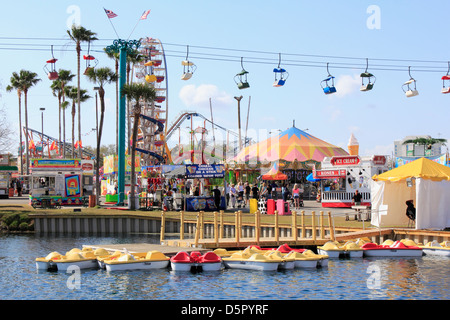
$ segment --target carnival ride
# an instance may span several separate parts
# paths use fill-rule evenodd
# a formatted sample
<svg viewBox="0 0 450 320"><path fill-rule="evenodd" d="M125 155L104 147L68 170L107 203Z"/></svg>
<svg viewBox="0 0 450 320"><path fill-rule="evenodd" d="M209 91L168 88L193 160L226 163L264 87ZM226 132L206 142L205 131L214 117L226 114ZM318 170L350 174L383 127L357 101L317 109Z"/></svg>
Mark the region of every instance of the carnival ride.
<svg viewBox="0 0 450 320"><path fill-rule="evenodd" d="M136 150L142 154L141 159L141 165L146 166L158 164L171 163L171 156L167 146L166 139L167 129L165 126L168 114L168 89L166 59L163 46L160 40L148 37L142 39L139 53L144 57L143 61L136 63L134 67L136 76L138 80L147 83L156 90L157 96L154 102L146 102L142 104L141 115L139 121L137 145Z"/></svg>
<svg viewBox="0 0 450 320"><path fill-rule="evenodd" d="M408 71L409 73L410 79L403 84L402 89L407 97L411 97L416 96L419 94L416 88L416 80L411 76L410 69L412 67L408 67Z"/></svg>
<svg viewBox="0 0 450 320"><path fill-rule="evenodd" d="M49 80L57 80L59 77L58 73L56 70L56 63L58 59L55 58L53 54L53 44L51 47L52 58L46 61L46 65L43 68L47 75Z"/></svg>
<svg viewBox="0 0 450 320"><path fill-rule="evenodd" d="M58 139L42 133L42 132L29 128L23 127L24 134L28 135L29 145L29 155L33 157L40 158L38 157L47 158L54 158L63 157L63 155L70 155L72 151L72 143L64 142ZM74 149L81 148L83 158L95 158L95 155L87 149L81 146L82 145L75 144ZM26 152L25 144L23 143L22 147L19 149L19 153L21 152L25 154Z"/></svg>

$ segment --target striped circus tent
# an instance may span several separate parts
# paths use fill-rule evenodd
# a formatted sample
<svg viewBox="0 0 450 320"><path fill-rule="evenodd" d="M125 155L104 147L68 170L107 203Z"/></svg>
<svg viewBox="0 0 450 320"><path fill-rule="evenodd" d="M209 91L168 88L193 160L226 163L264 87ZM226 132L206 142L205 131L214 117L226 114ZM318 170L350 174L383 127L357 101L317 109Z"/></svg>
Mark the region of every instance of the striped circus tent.
<svg viewBox="0 0 450 320"><path fill-rule="evenodd" d="M320 162L326 157L349 155L348 152L341 148L324 141L309 134L295 127L291 127L277 135L255 144L248 146L239 152L234 160L238 163L262 163L278 161L287 162L303 162L312 161Z"/></svg>

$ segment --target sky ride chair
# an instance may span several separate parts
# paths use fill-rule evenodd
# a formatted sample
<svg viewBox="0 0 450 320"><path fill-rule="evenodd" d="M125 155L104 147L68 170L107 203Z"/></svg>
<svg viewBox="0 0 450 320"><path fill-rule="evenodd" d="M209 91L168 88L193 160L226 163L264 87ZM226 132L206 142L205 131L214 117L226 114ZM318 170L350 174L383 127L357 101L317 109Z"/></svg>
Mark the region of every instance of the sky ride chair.
<svg viewBox="0 0 450 320"><path fill-rule="evenodd" d="M328 62L327 64L327 70L328 74L327 78L321 81L321 86L323 90L323 91L326 95L334 93L337 91L334 85L334 81L335 77L330 74L329 71L328 66ZM331 80L331 84L329 83Z"/></svg>
<svg viewBox="0 0 450 320"><path fill-rule="evenodd" d="M240 90L243 89L249 88L250 86L247 80L247 74L250 73L246 71L243 66L243 59L241 56L241 63L242 71L235 75L234 80Z"/></svg>
<svg viewBox="0 0 450 320"><path fill-rule="evenodd" d="M361 73L360 76L362 80L362 84L360 88L360 91L368 91L372 90L376 80L376 77L372 74L367 71L368 67L368 59L366 59L366 67L365 72ZM367 79L368 83L365 83L364 79ZM372 81L373 79L373 83Z"/></svg>
<svg viewBox="0 0 450 320"><path fill-rule="evenodd" d="M273 87L279 87L284 86L285 83L289 75L289 73L284 69L280 67L281 59L281 52L279 55L279 60L278 67L273 69L274 74L275 76L275 80L273 84Z"/></svg>
<svg viewBox="0 0 450 320"><path fill-rule="evenodd" d="M98 65L98 61L94 56L90 55L90 41L88 44L88 53L87 55L83 55L83 58L86 62L86 68L84 72L84 75L87 75L89 71L89 70L93 69ZM91 63L96 63L92 66L91 67Z"/></svg>
<svg viewBox="0 0 450 320"><path fill-rule="evenodd" d="M449 76L450 68L450 61L448 64L448 70L446 75L445 75L441 78L443 81L443 88L441 89L441 93L445 94L450 93L450 84L446 83L446 81L450 81L450 74Z"/></svg>
<svg viewBox="0 0 450 320"><path fill-rule="evenodd" d="M416 88L416 80L413 78L412 77L410 73L410 67L408 67L410 78L409 80L405 82L402 86L402 89L407 97L411 97L416 96L419 94Z"/></svg>
<svg viewBox="0 0 450 320"><path fill-rule="evenodd" d="M47 75L49 80L57 80L59 77L58 73L56 70L56 65L57 59L54 58L53 51L53 44L51 47L52 57L52 59L47 60L46 63L47 63L43 68ZM50 65L50 69L46 66L49 65Z"/></svg>
<svg viewBox="0 0 450 320"><path fill-rule="evenodd" d="M187 51L186 60L183 60L181 63L183 67L183 75L181 76L181 80L188 80L191 78L197 67L196 66L193 62L188 60L189 50L189 46L187 46Z"/></svg>

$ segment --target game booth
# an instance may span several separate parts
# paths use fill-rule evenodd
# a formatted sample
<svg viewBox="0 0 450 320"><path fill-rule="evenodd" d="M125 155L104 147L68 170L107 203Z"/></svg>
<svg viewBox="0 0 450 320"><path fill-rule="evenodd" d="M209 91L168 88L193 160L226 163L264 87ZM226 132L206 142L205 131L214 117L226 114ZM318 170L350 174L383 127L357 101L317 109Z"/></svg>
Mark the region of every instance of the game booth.
<svg viewBox="0 0 450 320"><path fill-rule="evenodd" d="M378 155L363 157L356 155L343 156L325 157L321 164L321 170L317 170L313 169L313 178L319 180L321 184L321 199L322 207L336 207L351 208L353 204L353 197L357 189L362 196L361 206L371 206L371 195L370 183L374 175L377 175L389 170L387 162L387 157L383 155Z"/></svg>
<svg viewBox="0 0 450 320"><path fill-rule="evenodd" d="M281 186L276 186L273 190L269 198L260 197L258 201L257 208L261 214L266 214L273 215L277 211L279 215L292 215L290 208L289 202L283 200L281 189ZM262 180L271 183L275 181L284 181L288 179L287 175L278 170L278 165L275 163L269 171L265 174L261 176ZM254 213L254 203L257 199L250 199L250 213Z"/></svg>
<svg viewBox="0 0 450 320"><path fill-rule="evenodd" d="M225 168L223 164L211 164L207 165L197 164L191 165L185 165L185 175L186 179L199 179L201 188L203 188L210 185L208 179L220 179L225 182ZM206 196L194 196L186 195L185 200L185 205L186 211L216 211L218 210L215 205L214 195ZM219 210L226 210L226 200L225 196L221 195L220 205ZM202 191L200 194L204 194Z"/></svg>
<svg viewBox="0 0 450 320"><path fill-rule="evenodd" d="M93 160L69 159L31 159L30 163L31 175L31 191L29 196L30 204L34 207L50 208L63 206L78 205L87 205L89 192L86 190L92 190L93 186Z"/></svg>

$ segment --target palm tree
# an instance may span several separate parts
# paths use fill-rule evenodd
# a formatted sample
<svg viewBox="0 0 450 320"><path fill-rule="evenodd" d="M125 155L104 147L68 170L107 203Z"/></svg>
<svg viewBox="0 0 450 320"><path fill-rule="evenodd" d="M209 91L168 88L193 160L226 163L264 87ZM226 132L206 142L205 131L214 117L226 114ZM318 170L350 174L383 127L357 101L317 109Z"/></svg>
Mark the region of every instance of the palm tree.
<svg viewBox="0 0 450 320"><path fill-rule="evenodd" d="M76 76L69 71L70 70L59 69L58 73L59 77L53 81L51 87L53 95L58 98L59 112L59 142L58 146L59 150L65 150L65 124L63 127L63 146L61 146L61 123L62 105L65 101L65 86ZM66 116L63 112L63 118ZM64 120L63 122L65 122L65 118Z"/></svg>
<svg viewBox="0 0 450 320"><path fill-rule="evenodd" d="M427 138L421 137L423 138L417 137L414 139L409 139L404 141L403 144L407 144L412 143L416 145L421 145L425 146L427 150L431 150L433 144L440 143L443 145L444 145L448 142L447 141L446 139L434 138L430 138L432 137Z"/></svg>
<svg viewBox="0 0 450 320"><path fill-rule="evenodd" d="M138 52L140 51L134 49L130 51L132 52L128 52L126 58L127 62L126 73L126 83L128 84L132 84L133 82L133 75L134 65L139 62L143 61L146 57ZM131 136L131 116L130 118L131 113L129 100L128 98L127 105L127 113L126 111L127 117L127 125L128 129L127 142L127 151L130 152L130 147L129 143ZM131 72L131 77L130 75Z"/></svg>
<svg viewBox="0 0 450 320"><path fill-rule="evenodd" d="M64 159L66 156L66 142L65 144L66 138L65 134L66 132L65 128L66 130L65 118L66 120L65 114L66 110L70 104L70 102L68 101L64 101L61 103L61 107L63 118L63 142L62 149L63 147L62 155ZM66 95L66 93L63 94ZM61 155L61 152L60 153Z"/></svg>
<svg viewBox="0 0 450 320"><path fill-rule="evenodd" d="M19 106L19 130L20 144L19 148L20 156L20 164L21 162L20 169L21 175L23 175L23 160L22 139L22 134L21 113L21 102L22 92L20 79L19 75L15 72L13 72L13 74L11 78L10 79L10 85L8 85L6 89L9 93L13 90L17 91Z"/></svg>
<svg viewBox="0 0 450 320"><path fill-rule="evenodd" d="M119 117L119 82L115 80L116 92L116 154L118 154L118 133L119 127L118 123ZM104 49L105 53L107 54L108 58L114 59L115 63L115 72L118 76L119 72L119 65L120 53L109 50Z"/></svg>
<svg viewBox="0 0 450 320"><path fill-rule="evenodd" d="M104 119L105 107L105 94L104 85L113 82L117 83L118 75L109 68L105 67L103 68L91 69L87 72L87 76L90 81L98 85L98 92L100 100L100 105L101 109L100 116L100 122L98 130L97 146L96 155L96 185L97 195L96 200L97 206L99 203L99 194L100 187L99 174L100 152L102 132Z"/></svg>
<svg viewBox="0 0 450 320"><path fill-rule="evenodd" d="M75 42L76 46L77 58L77 84L78 94L77 98L78 106L78 140L81 141L81 106L80 108L81 102L80 73L80 67L81 45L82 42L89 42L93 41L98 40L95 36L97 34L90 30L83 28L85 27L73 25L71 30L66 30L71 40ZM81 159L81 148L79 151L79 156Z"/></svg>
<svg viewBox="0 0 450 320"><path fill-rule="evenodd" d="M76 103L77 101L82 102L84 102L90 98L92 97L87 94L87 90L83 89L79 90L75 87L71 86L66 86L65 89L65 93L68 98L72 100L72 113L71 111L72 119L72 158L75 158L75 123L76 107ZM79 151L78 153L80 156L81 152L81 148L79 148ZM81 140L81 134L78 141L80 142Z"/></svg>
<svg viewBox="0 0 450 320"><path fill-rule="evenodd" d="M137 139L138 127L139 123L139 119L141 112L141 107L140 102L143 101L147 103L152 103L156 98L156 93L155 89L151 87L144 83L133 83L124 85L121 94L126 95L129 100L135 102L134 109L133 107L134 118L132 134L131 166L131 184L130 197L129 201L131 201L130 205L130 209L135 209L135 158Z"/></svg>
<svg viewBox="0 0 450 320"><path fill-rule="evenodd" d="M21 92L23 92L24 96L25 123L26 131L25 137L26 157L26 174L29 175L29 157L28 134L28 111L27 107L28 103L27 104L28 98L28 90L42 80L37 77L37 73L25 70L20 70L20 71L17 77L13 75L13 77L18 79L19 84Z"/></svg>

